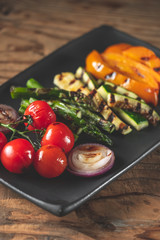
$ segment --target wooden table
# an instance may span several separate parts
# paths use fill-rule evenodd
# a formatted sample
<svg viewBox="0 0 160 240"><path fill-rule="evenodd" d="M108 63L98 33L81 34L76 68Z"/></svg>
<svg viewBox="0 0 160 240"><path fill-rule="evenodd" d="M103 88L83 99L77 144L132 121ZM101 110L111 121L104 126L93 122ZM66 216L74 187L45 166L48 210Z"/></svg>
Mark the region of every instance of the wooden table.
<svg viewBox="0 0 160 240"><path fill-rule="evenodd" d="M158 148L137 165L97 194L89 201L75 211L64 217L59 218L36 206L3 185L0 185L0 240L6 240L10 239L15 240L43 240L101 240L108 239L139 240L143 239L160 240L160 148ZM99 0L101 1L91 0L80 1L72 0L63 0L59 1L53 0L20 0L0 0L0 85L6 81L67 42L103 24L109 24L136 37L140 38L160 48L160 0L115 0L111 1Z"/></svg>

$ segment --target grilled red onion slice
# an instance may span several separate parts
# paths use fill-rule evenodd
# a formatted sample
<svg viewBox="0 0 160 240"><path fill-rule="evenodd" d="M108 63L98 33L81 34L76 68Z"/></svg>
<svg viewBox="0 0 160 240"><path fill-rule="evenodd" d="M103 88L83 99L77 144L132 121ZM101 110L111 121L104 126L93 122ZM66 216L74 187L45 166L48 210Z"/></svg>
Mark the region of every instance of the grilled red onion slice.
<svg viewBox="0 0 160 240"><path fill-rule="evenodd" d="M4 104L0 104L0 123L7 124L13 124L12 126L14 127L14 123L16 122L18 118L18 114L16 110L10 106ZM9 130L10 132L10 130L4 127L0 126L0 131L4 133L7 133Z"/></svg>
<svg viewBox="0 0 160 240"><path fill-rule="evenodd" d="M112 151L104 145L92 143L86 143L88 144L83 144L76 147L70 152L68 159L68 171L76 175L86 177L90 177L99 175L103 174L112 168L113 164L114 164L115 158L113 151Z"/></svg>

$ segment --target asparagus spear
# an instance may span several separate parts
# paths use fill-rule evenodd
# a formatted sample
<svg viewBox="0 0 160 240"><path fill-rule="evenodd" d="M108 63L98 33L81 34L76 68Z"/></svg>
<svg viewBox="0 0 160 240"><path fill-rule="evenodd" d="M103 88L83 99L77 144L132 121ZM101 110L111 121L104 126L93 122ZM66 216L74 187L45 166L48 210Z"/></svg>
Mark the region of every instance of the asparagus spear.
<svg viewBox="0 0 160 240"><path fill-rule="evenodd" d="M87 121L77 116L79 112L78 113L76 108L74 112L73 110L73 106L68 105L63 103L59 101L52 101L50 106L54 109L54 111L58 113L59 115L63 116L69 120L73 120L76 125L82 128L83 128L83 132L84 132L92 136L97 138L101 141L108 144L108 145L112 145L112 141L107 135L102 133L94 124L88 124Z"/></svg>
<svg viewBox="0 0 160 240"><path fill-rule="evenodd" d="M43 88L43 87L38 81L33 78L29 79L26 83L27 88Z"/></svg>
<svg viewBox="0 0 160 240"><path fill-rule="evenodd" d="M93 110L96 111L95 105L94 104L92 100L84 94L82 93L72 91L68 91L60 89L54 88L33 88L17 87L13 86L10 88L10 92L12 99L17 99L19 98L28 99L31 97L39 99L57 99L76 104Z"/></svg>

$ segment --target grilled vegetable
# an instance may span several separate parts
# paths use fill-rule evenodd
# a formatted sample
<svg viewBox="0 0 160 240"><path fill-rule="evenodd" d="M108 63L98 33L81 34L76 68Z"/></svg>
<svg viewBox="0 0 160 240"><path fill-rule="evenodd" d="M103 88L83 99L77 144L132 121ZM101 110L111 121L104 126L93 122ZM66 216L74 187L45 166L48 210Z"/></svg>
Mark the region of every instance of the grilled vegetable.
<svg viewBox="0 0 160 240"><path fill-rule="evenodd" d="M78 176L89 177L91 177L103 174L110 170L113 167L115 159L114 153L110 149L105 146L104 146L100 144L88 143L86 144L82 144L74 148L69 155L68 160L68 171Z"/></svg>
<svg viewBox="0 0 160 240"><path fill-rule="evenodd" d="M64 72L60 74L57 74L54 78L54 84L60 88L62 89L66 89L68 91L73 91L77 92L75 91L81 92L86 95L89 95L90 91L86 88L84 87L83 83L80 83L82 82L76 79L74 74L70 72Z"/></svg>
<svg viewBox="0 0 160 240"><path fill-rule="evenodd" d="M139 131L149 126L149 123L145 117L141 116L141 115L124 109L116 108L114 106L114 111L126 122L132 126L138 131Z"/></svg>
<svg viewBox="0 0 160 240"><path fill-rule="evenodd" d="M133 59L137 61L142 63L151 68L158 73L160 73L160 58L157 57L155 53L151 50L145 47L141 46L131 46L130 48L126 49L123 51L122 52L123 55Z"/></svg>
<svg viewBox="0 0 160 240"><path fill-rule="evenodd" d="M75 74L76 78L80 79L84 84L86 84L89 90L93 90L98 88L102 85L104 85L104 81L102 79L98 79L97 81L92 77L93 76L83 69L85 68L79 67L76 72ZM114 84L114 83L105 81L105 85L106 85L110 87L110 88L114 90L112 91L129 97L145 102L144 101L143 99L142 99L136 94L135 93L128 90L123 87Z"/></svg>
<svg viewBox="0 0 160 240"><path fill-rule="evenodd" d="M37 81L33 78L29 79L26 83L27 88L43 88L43 86Z"/></svg>
<svg viewBox="0 0 160 240"><path fill-rule="evenodd" d="M109 86L111 88L112 92L115 92L119 94L133 98L142 102L144 102L144 100L142 99L136 94L128 90L123 87L113 84L115 83L108 82L106 81L104 85L107 86Z"/></svg>
<svg viewBox="0 0 160 240"><path fill-rule="evenodd" d="M103 81L102 79L98 79L96 80L90 73L86 72L84 68L82 67L80 67L76 70L75 77L80 80L85 84L86 84L89 90L92 90L96 88L97 89L102 83L103 85Z"/></svg>
<svg viewBox="0 0 160 240"><path fill-rule="evenodd" d="M133 130L126 124L120 120L106 104L103 99L98 92L97 92L95 88L93 91L89 91L89 90L80 80L76 79L72 73L63 73L55 76L53 81L59 88L64 89L71 90L72 92L72 85L74 90L74 91L81 92L85 92L90 99L92 99L95 105L96 107L97 105L98 110L105 120L109 121L113 124L115 125L116 130L118 130L123 134L127 134ZM64 75L64 79L63 77Z"/></svg>
<svg viewBox="0 0 160 240"><path fill-rule="evenodd" d="M117 53L103 53L102 55L104 60L106 61L110 68L128 77L136 80L142 82L149 84L151 88L157 89L158 90L159 89L158 82L160 82L160 76L154 71L143 64L140 63L136 61L121 54Z"/></svg>
<svg viewBox="0 0 160 240"><path fill-rule="evenodd" d="M136 130L140 130L148 126L149 125L147 120L142 116L140 114L134 113L120 109L116 108L113 108L114 112L118 114L118 116L122 119L128 124L129 124L135 128ZM107 83L103 86L102 85L99 89L101 90L97 90L100 94L101 96L101 91L105 90L106 94L109 92L115 92L141 100L135 93L129 91L122 87L121 87L109 82L105 82ZM75 76L80 77L81 77L82 82L87 84L88 88L92 87L92 90L96 88L97 85L95 85L91 78L88 77L86 82L86 78L84 78L85 74L87 74L87 72L81 67L79 67L76 72L80 73L79 74ZM92 84L89 83L91 82ZM143 99L142 101L144 102Z"/></svg>
<svg viewBox="0 0 160 240"><path fill-rule="evenodd" d="M0 123L5 124L11 124L12 127L16 127L16 124L15 124L18 120L19 115L18 114L16 110L12 107L8 105L2 104L0 104ZM5 126L0 126L0 132L6 133L10 131L9 129L4 127Z"/></svg>
<svg viewBox="0 0 160 240"><path fill-rule="evenodd" d="M121 86L128 90L133 92L143 99L148 103L151 103L156 106L158 102L158 95L159 91L157 89L151 88L149 84L147 83L142 82L126 77L126 76L116 72L115 70L111 69L103 59L102 57L97 51L93 50L86 58L86 70L91 73L94 77L103 79L104 81L108 81Z"/></svg>
<svg viewBox="0 0 160 240"><path fill-rule="evenodd" d="M107 98L106 100L109 106L112 107L117 107L119 108L131 110L131 111L139 113L145 117L151 124L155 125L160 121L160 117L157 112L150 107L150 106L145 103L143 103L137 100L124 96L123 96L119 94L113 93L109 93L108 95L107 93Z"/></svg>
<svg viewBox="0 0 160 240"><path fill-rule="evenodd" d="M127 43L116 43L118 44L114 44L110 46L105 49L104 53L122 53L122 51L124 51L131 47L133 45L131 45Z"/></svg>
<svg viewBox="0 0 160 240"><path fill-rule="evenodd" d="M117 113L120 118L121 118L126 122L132 126L138 131L148 126L149 124L147 120L148 119L146 119L138 113L134 113L131 111L127 111L123 109L113 107L113 111ZM98 89L98 91L105 100L107 100L107 97L109 93L115 93L113 88L110 85L106 84L102 86ZM123 96L125 96L124 94Z"/></svg>

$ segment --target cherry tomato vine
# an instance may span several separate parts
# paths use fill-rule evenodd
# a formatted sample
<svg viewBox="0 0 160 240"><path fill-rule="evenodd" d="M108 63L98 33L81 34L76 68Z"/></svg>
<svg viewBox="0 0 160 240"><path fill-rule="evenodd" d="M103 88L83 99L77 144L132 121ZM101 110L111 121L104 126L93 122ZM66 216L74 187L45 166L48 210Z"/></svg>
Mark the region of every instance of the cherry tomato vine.
<svg viewBox="0 0 160 240"><path fill-rule="evenodd" d="M0 132L0 139L1 137L0 146L0 155L1 161L3 165L8 171L19 174L22 173L32 165L33 165L35 169L42 177L49 178L57 177L63 173L67 166L67 160L66 153L70 151L74 144L74 136L70 129L64 123L56 122L56 116L54 112L50 106L44 101L39 100L32 103L28 106L23 116L20 117L16 123L10 124L0 123L0 126L6 128L11 131L11 135L8 141L4 134ZM34 134L36 138L36 142L34 142L30 136L30 134ZM23 125L23 130L19 130L18 126Z"/></svg>

